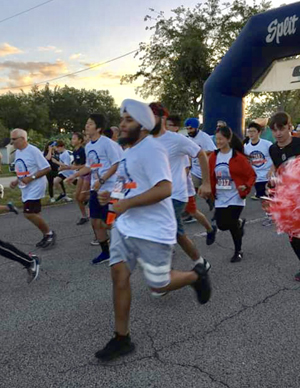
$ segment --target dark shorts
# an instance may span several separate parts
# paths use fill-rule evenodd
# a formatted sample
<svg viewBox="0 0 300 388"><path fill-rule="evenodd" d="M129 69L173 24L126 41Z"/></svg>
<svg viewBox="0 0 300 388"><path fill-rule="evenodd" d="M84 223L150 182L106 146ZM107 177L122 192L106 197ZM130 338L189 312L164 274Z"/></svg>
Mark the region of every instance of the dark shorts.
<svg viewBox="0 0 300 388"><path fill-rule="evenodd" d="M185 233L185 232L182 219L182 214L187 204L186 202L182 202L175 199L172 199L173 206L174 208L177 225L177 234L182 235L186 234Z"/></svg>
<svg viewBox="0 0 300 388"><path fill-rule="evenodd" d="M267 196L266 195L266 184L269 182L257 182L256 184L255 182L256 196L257 197Z"/></svg>
<svg viewBox="0 0 300 388"><path fill-rule="evenodd" d="M96 191L91 191L90 194L89 206L90 214L90 218L93 219L99 219L105 222L106 222L108 211L109 204L103 206L101 206L98 200L97 193Z"/></svg>
<svg viewBox="0 0 300 388"><path fill-rule="evenodd" d="M40 199L38 200L29 200L23 203L23 212L26 214L37 214L41 212L41 201Z"/></svg>
<svg viewBox="0 0 300 388"><path fill-rule="evenodd" d="M63 174L59 173L58 176L61 180L62 179L63 182L66 178Z"/></svg>

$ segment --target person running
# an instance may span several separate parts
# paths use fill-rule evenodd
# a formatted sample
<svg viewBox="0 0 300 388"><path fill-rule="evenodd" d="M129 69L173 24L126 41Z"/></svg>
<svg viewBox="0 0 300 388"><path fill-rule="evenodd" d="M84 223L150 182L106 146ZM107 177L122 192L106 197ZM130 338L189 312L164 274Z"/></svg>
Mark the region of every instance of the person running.
<svg viewBox="0 0 300 388"><path fill-rule="evenodd" d="M77 132L73 133L71 143L74 148L73 153L74 160L72 166L60 166L60 171L68 170L77 171L84 167L86 163L86 158L84 146L83 147L84 141L84 137L82 133ZM86 193L89 189L89 174L78 178L77 181L75 194L75 198L79 207L81 213L81 217L77 224L78 225L82 225L88 222L89 220L86 209L86 204L85 206L87 196Z"/></svg>
<svg viewBox="0 0 300 388"><path fill-rule="evenodd" d="M63 181L74 173L71 169L71 165L72 161L71 157L69 153L66 149L65 147L65 143L61 140L60 140L56 142L56 150L59 155L59 160L57 163L54 159L53 162L58 164L59 166L58 171L58 175L54 180L54 185L57 190ZM64 191L56 198L56 202L63 200L67 202L71 202L72 200L73 199L67 196L65 191Z"/></svg>
<svg viewBox="0 0 300 388"><path fill-rule="evenodd" d="M233 133L229 127L222 127L216 130L216 141L218 149L212 153L209 159L210 174L212 190L215 200L215 218L218 228L223 231L229 230L233 239L235 250L233 257L231 258L231 262L239 262L243 258L242 245L242 239L244 232L245 219L239 220L245 205L245 197L249 194L254 183L255 183L256 175L247 158L244 154L243 145L237 136Z"/></svg>
<svg viewBox="0 0 300 388"><path fill-rule="evenodd" d="M124 154L124 158L119 165L116 184L111 196L120 200L113 205L114 210L118 217L111 232L111 253L110 262L113 285L113 294L115 318L115 335L104 348L96 352L95 356L102 361L108 361L131 352L136 348L129 334L129 322L131 297L130 276L139 261L142 268L146 282L151 290L160 293L172 291L190 285L195 289L199 303L207 303L210 297L211 289L208 275L203 265L198 263L191 271L183 272L171 270L172 248L176 241L176 221L171 199L172 187L172 181L167 152L160 142L147 135L155 126L155 118L149 106L138 101L127 99L121 104L121 142L129 146ZM106 203L110 196L109 192L102 192L100 196L101 203Z"/></svg>
<svg viewBox="0 0 300 388"><path fill-rule="evenodd" d="M105 136L101 135L101 131L105 128L105 119L103 115L94 113L90 115L86 125L86 132L89 136L91 140L85 147L86 159L86 166L81 169L67 179L68 183L77 178L91 172L91 185L90 200L89 204L90 208L90 216L93 229L100 244L102 250L101 254L92 260L92 264L98 264L109 260L109 242L106 223L108 212L108 205L101 206L98 200L98 192L107 191L111 191L114 186L115 180L115 175L120 159L120 155L117 150L114 142Z"/></svg>
<svg viewBox="0 0 300 388"><path fill-rule="evenodd" d="M155 128L150 132L153 136L158 141L166 148L170 162L173 184L171 197L175 213L177 225L177 242L188 256L195 262L199 260L205 261L201 256L195 245L186 234L184 228L182 220L182 214L188 202L188 193L186 167L187 162L187 158L197 158L199 165L201 165L203 172L203 183L199 189L199 195L203 196L207 198L211 193L209 178L208 162L206 154L201 147L186 137L166 130L165 124L168 113L164 107L159 103L151 103L150 106L155 116L156 124ZM216 233L216 229L210 229L210 239L214 242ZM207 263L208 269L211 265Z"/></svg>
<svg viewBox="0 0 300 388"><path fill-rule="evenodd" d="M7 242L5 242L0 239L0 255L10 260L20 263L23 267L27 269L27 282L30 283L38 278L40 263L40 259L36 255L32 254L28 255L21 251L11 244Z"/></svg>
<svg viewBox="0 0 300 388"><path fill-rule="evenodd" d="M14 129L11 133L11 141L16 150L15 157L15 170L17 175L17 179L11 182L10 186L13 190L18 185L22 193L23 209L25 218L35 225L43 234L42 240L35 245L38 247L47 248L55 244L56 238L55 232L51 230L41 216L41 200L45 195L47 183L46 175L50 170L50 166L40 150L36 147L28 143L27 138L27 132L22 129Z"/></svg>
<svg viewBox="0 0 300 388"><path fill-rule="evenodd" d="M290 159L295 157L300 156L300 138L294 137L291 134L291 129L292 125L290 116L285 112L279 112L274 115L270 120L270 127L272 131L272 134L277 141L270 147L270 155L276 170L277 174L281 175L280 174L281 169L284 168L284 164ZM300 236L298 237L290 237L290 243L295 253L300 261ZM300 270L295 276L295 281L300 281ZM288 186L286 190L289 190Z"/></svg>
<svg viewBox="0 0 300 388"><path fill-rule="evenodd" d="M51 169L51 170L46 176L46 177L48 181L48 190L50 199L50 203L54 203L56 201L54 197L54 180L58 175L59 164L56 162L59 162L59 154L55 151L56 141L51 141L46 144L44 151L44 156L47 160L50 165ZM63 193L66 195L66 193L63 181L61 181L60 184Z"/></svg>
<svg viewBox="0 0 300 388"><path fill-rule="evenodd" d="M251 164L256 174L256 178L255 187L256 192L254 196L251 196L251 199L259 201L260 197L266 196L266 185L268 181L268 175L271 168L273 164L270 155L269 150L272 142L264 139L260 139L260 134L262 129L260 125L254 122L251 122L248 127L247 132L249 136L250 140L244 147L245 154L249 156Z"/></svg>

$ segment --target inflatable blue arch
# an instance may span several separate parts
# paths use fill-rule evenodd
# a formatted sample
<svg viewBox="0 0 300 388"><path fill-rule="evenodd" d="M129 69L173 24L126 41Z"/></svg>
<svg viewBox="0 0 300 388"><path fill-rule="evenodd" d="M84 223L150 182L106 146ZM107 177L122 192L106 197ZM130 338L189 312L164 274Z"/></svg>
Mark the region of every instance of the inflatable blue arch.
<svg viewBox="0 0 300 388"><path fill-rule="evenodd" d="M295 55L300 53L300 2L261 13L251 18L241 32L237 39L210 76L204 86L204 130L210 134L214 133L216 126L217 120L225 120L237 135L241 136L242 132L243 108L243 99L251 89L255 83L264 73L270 66L274 60Z"/></svg>

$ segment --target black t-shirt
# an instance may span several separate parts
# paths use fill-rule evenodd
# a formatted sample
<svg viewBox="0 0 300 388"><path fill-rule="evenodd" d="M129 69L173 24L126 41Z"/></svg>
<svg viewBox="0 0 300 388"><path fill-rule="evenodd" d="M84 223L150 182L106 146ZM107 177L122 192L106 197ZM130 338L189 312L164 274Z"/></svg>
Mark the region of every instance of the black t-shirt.
<svg viewBox="0 0 300 388"><path fill-rule="evenodd" d="M51 160L48 160L47 158L47 160L50 165L52 171L57 172L59 168L59 165L55 163ZM52 155L52 158L57 159L55 160L59 161L59 154L56 152L55 151ZM44 154L45 158L46 156L48 153L49 152L44 152Z"/></svg>
<svg viewBox="0 0 300 388"><path fill-rule="evenodd" d="M84 147L80 147L79 149L73 151L74 163L76 165L85 165L86 163L86 158L85 151Z"/></svg>
<svg viewBox="0 0 300 388"><path fill-rule="evenodd" d="M282 148L279 147L277 143L273 144L270 148L269 150L272 161L276 168L280 167L282 163L283 165L287 160L296 156L300 156L300 138L294 137L293 137L291 143L286 146Z"/></svg>

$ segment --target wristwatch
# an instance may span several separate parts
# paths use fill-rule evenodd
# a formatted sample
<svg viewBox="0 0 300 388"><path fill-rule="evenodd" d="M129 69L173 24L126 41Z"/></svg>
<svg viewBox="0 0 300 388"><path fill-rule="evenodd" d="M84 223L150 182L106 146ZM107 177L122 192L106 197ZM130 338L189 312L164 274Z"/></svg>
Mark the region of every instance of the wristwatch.
<svg viewBox="0 0 300 388"><path fill-rule="evenodd" d="M106 181L102 178L100 178L99 181L102 186L105 182Z"/></svg>
<svg viewBox="0 0 300 388"><path fill-rule="evenodd" d="M37 176L33 175L30 177L34 180L37 178L35 177Z"/></svg>

